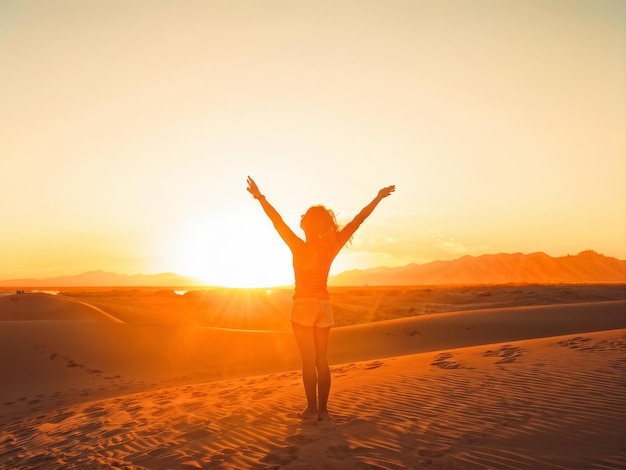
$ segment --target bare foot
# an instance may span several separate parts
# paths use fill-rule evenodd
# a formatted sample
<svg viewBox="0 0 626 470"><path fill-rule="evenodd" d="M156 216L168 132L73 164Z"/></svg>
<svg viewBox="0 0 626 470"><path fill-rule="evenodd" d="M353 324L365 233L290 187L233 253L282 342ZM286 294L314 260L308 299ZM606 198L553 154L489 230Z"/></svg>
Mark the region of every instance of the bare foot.
<svg viewBox="0 0 626 470"><path fill-rule="evenodd" d="M301 418L309 420L310 419L318 419L318 413L315 409L311 409L307 407L297 415Z"/></svg>
<svg viewBox="0 0 626 470"><path fill-rule="evenodd" d="M327 410L323 410L318 412L317 415L318 420L323 421L331 421L331 419L330 415Z"/></svg>

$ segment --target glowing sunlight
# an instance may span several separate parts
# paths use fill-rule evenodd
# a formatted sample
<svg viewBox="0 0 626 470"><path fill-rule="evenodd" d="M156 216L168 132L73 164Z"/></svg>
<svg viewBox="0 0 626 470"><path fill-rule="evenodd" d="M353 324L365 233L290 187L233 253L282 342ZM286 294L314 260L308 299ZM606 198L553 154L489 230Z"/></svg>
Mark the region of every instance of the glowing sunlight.
<svg viewBox="0 0 626 470"><path fill-rule="evenodd" d="M196 278L207 285L216 285L230 287L268 287L293 283L289 253L273 230L266 221L243 216L239 214L232 215L224 214L217 216L213 213L203 213L191 218L178 228L178 232L174 237L171 253L171 265L175 266L176 271Z"/></svg>

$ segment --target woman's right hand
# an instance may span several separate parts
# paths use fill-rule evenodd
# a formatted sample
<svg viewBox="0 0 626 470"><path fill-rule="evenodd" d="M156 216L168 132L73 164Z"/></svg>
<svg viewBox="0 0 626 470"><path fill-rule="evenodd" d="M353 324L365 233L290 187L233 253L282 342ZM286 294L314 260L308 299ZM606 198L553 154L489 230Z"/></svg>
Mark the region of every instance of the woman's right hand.
<svg viewBox="0 0 626 470"><path fill-rule="evenodd" d="M377 198L382 199L388 196L395 191L395 185L393 185L386 187L379 190Z"/></svg>

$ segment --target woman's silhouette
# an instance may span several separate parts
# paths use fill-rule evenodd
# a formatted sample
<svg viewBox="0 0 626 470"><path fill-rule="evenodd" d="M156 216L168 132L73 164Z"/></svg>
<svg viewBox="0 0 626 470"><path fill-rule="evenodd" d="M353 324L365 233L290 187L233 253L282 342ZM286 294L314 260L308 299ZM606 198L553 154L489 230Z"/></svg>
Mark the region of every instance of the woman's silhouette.
<svg viewBox="0 0 626 470"><path fill-rule="evenodd" d="M301 353L302 360L303 380L308 406L299 414L304 418L330 419L327 407L331 379L327 356L327 347L330 328L333 324L333 315L327 288L327 279L332 262L340 250L383 198L395 191L395 186L389 186L380 190L377 195L354 219L341 229L337 225L333 212L322 206L312 206L302 217L300 225L305 235L305 241L298 237L287 225L279 214L260 191L253 178L247 177L248 190L259 202L280 236L291 250L295 277L295 289L291 314L291 318L294 334Z"/></svg>

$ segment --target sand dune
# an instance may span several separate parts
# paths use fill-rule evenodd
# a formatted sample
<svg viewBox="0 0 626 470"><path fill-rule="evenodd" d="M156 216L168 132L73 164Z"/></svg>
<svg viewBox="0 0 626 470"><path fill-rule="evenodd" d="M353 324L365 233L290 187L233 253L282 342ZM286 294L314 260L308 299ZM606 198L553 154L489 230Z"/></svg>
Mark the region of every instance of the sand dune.
<svg viewBox="0 0 626 470"><path fill-rule="evenodd" d="M294 413L302 406L302 391L297 371L175 387L68 406L45 412L37 410L37 403L29 403L30 413L3 419L0 459L9 468L331 468L520 468L623 468L626 464L623 423L626 418L626 361L626 330L498 344L333 366L334 384L331 400L334 411L334 423L300 421Z"/></svg>
<svg viewBox="0 0 626 470"><path fill-rule="evenodd" d="M37 393L82 390L85 398L108 396L124 390L139 390L152 388L154 384L190 381L213 380L255 373L266 373L292 370L299 367L299 357L291 332L251 331L190 326L134 323L46 321L0 321L0 373L7 381L0 394L0 401L11 401ZM498 342L620 328L626 328L626 301L482 310L418 316L337 328L332 331L329 357L332 364L337 364ZM66 308L60 318L74 318L84 311L96 318L99 314L78 303L61 302ZM60 300L52 296L36 296L36 305L48 303L56 307ZM22 297L19 302L29 305Z"/></svg>
<svg viewBox="0 0 626 470"><path fill-rule="evenodd" d="M106 322L121 323L119 319L97 307L87 303L66 298L44 294L25 294L0 297L0 321L71 321L94 322Z"/></svg>
<svg viewBox="0 0 626 470"><path fill-rule="evenodd" d="M512 468L624 468L626 464L626 379L626 301L480 310L419 316L337 328L332 333L333 388L330 402L334 423L303 422L295 416L304 403L293 336L287 331L245 331L183 325L121 323L83 303L42 295L26 295L0 299L0 372L4 384L0 390L0 468ZM18 316L29 321L8 321Z"/></svg>
<svg viewBox="0 0 626 470"><path fill-rule="evenodd" d="M332 357L338 362L370 359L492 343L613 329L626 328L626 301L614 301L559 305L552 305L467 311L417 316L339 328L332 331L333 339Z"/></svg>

